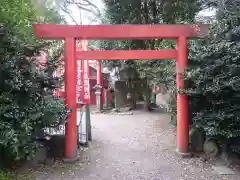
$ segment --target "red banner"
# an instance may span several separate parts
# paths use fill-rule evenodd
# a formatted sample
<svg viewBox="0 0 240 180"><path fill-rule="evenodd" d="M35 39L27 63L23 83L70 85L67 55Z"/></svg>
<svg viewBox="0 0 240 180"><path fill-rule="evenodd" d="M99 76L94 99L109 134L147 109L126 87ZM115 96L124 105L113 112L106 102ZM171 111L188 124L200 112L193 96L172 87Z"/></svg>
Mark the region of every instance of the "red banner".
<svg viewBox="0 0 240 180"><path fill-rule="evenodd" d="M82 76L83 80L82 83L83 81L83 101L85 104L89 104L90 98L90 92L89 75L89 64L88 60L83 60ZM87 51L88 47L88 41L86 40L82 40L81 42L83 51Z"/></svg>
<svg viewBox="0 0 240 180"><path fill-rule="evenodd" d="M76 102L78 103L82 101L82 92L81 94L82 90L82 61L78 59L77 60L77 64L76 62L77 68L76 66L77 70L77 76L76 91ZM81 49L81 44L78 42L76 42L76 51L81 51L82 47Z"/></svg>
<svg viewBox="0 0 240 180"><path fill-rule="evenodd" d="M82 100L82 92L81 94L82 90L82 73L81 64L81 60L77 60L77 83L76 92L76 96L77 102L83 101Z"/></svg>
<svg viewBox="0 0 240 180"><path fill-rule="evenodd" d="M83 60L82 76L83 80L82 83L83 81L83 101L85 104L89 104L90 98L90 92L89 77L89 67L88 60Z"/></svg>
<svg viewBox="0 0 240 180"><path fill-rule="evenodd" d="M85 104L89 103L90 99L90 93L89 76L89 64L88 60L77 60L77 86L76 90L77 88L76 94L77 92L77 102L79 102L81 101ZM83 40L79 42L81 43L76 43L76 51L87 51L88 42L87 40Z"/></svg>

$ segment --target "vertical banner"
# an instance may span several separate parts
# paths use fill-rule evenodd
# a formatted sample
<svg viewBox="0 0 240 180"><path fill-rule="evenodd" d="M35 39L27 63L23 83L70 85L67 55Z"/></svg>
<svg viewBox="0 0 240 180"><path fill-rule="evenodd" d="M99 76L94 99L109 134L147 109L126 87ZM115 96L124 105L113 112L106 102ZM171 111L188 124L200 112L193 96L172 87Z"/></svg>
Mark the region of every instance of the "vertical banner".
<svg viewBox="0 0 240 180"><path fill-rule="evenodd" d="M77 88L76 88L77 90L76 95L77 93L77 97L76 101L78 102L82 102L85 104L89 103L90 99L90 93L89 76L89 64L88 60L77 60L77 85L76 83ZM76 51L87 51L88 41L86 40L81 40L80 42L76 42Z"/></svg>
<svg viewBox="0 0 240 180"><path fill-rule="evenodd" d="M89 137L89 123L90 123L87 115L87 111L89 107L88 107L90 99L90 93L89 74L89 65L88 60L86 60L82 59L81 61L80 59L81 69L81 78L82 84L81 89L82 97L81 99L86 106L83 106L80 111L79 116L81 120L79 124L79 141L80 145L85 146L87 146ZM81 51L87 51L88 41L86 40L82 40L80 45L81 47Z"/></svg>
<svg viewBox="0 0 240 180"><path fill-rule="evenodd" d="M84 89L83 93L84 91L84 97L83 95L84 99L84 103L87 104L89 104L90 99L89 88L90 88L89 81L89 67L88 60L83 60L84 68L83 66L84 72L83 76L84 80L83 83L84 81Z"/></svg>
<svg viewBox="0 0 240 180"><path fill-rule="evenodd" d="M76 102L79 103L83 101L82 94L82 88L83 90L82 81L82 60L77 59L77 77L76 92ZM79 41L76 41L76 51L81 51L82 47L81 49L81 45Z"/></svg>
<svg viewBox="0 0 240 180"><path fill-rule="evenodd" d="M87 60L82 60L82 79L83 85L82 89L83 95L83 100L84 104L89 104L90 98L90 92L89 75L89 61ZM81 41L82 49L83 51L87 51L88 42L87 40L83 40Z"/></svg>
<svg viewBox="0 0 240 180"><path fill-rule="evenodd" d="M81 83L82 79L82 73L81 64L81 60L77 60L77 86L76 91L77 89L76 96L77 100L76 98L77 103L81 102L82 100L82 92L81 94L82 90L82 81Z"/></svg>

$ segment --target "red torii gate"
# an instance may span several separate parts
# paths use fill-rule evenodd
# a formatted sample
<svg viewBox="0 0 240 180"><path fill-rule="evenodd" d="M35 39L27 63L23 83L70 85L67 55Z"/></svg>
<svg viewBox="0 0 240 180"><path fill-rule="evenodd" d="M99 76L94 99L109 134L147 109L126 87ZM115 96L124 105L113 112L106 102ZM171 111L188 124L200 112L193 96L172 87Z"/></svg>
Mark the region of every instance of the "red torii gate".
<svg viewBox="0 0 240 180"><path fill-rule="evenodd" d="M76 116L76 59L89 60L117 60L122 59L122 60L145 59L176 59L176 67L177 75L176 79L177 83L177 88L183 88L184 84L183 83L182 73L187 67L187 61L188 57L187 48L187 38L196 37L200 36L200 29L194 25L116 25L66 25L44 24L35 24L34 29L35 35L40 38L49 39L58 39L65 40L65 86L66 102L67 108L73 108L72 112L68 117L68 122L66 126L65 155L66 159L73 159L76 157L77 143ZM159 39L163 39L176 39L176 50L142 50L120 51L80 51L76 53L76 40L136 40ZM177 152L184 155L188 153L189 131L188 102L188 97L179 93L177 96Z"/></svg>

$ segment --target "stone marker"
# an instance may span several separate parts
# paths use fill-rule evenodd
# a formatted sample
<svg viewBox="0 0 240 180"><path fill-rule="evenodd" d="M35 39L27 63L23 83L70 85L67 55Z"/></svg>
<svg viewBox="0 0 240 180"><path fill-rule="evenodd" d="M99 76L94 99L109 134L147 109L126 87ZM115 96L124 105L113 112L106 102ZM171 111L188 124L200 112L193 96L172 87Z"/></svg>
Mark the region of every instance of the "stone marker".
<svg viewBox="0 0 240 180"><path fill-rule="evenodd" d="M170 97L170 93L163 94L159 93L156 95L156 105L163 109L165 109L167 112L168 109Z"/></svg>

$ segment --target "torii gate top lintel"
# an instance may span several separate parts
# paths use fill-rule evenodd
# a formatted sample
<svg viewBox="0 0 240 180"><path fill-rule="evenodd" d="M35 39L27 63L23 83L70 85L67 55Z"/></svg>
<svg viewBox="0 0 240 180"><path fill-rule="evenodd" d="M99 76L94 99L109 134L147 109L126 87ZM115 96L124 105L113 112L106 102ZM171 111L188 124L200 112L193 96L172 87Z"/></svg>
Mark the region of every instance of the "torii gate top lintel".
<svg viewBox="0 0 240 180"><path fill-rule="evenodd" d="M175 39L181 36L187 37L188 38L199 37L203 34L206 34L206 30L208 29L208 25L191 25L187 24L165 25L64 25L58 24L60 25L54 24L35 24L34 29L35 35L40 38L49 39L63 39L67 37L73 38L81 40L81 39L92 40L135 40L140 39L144 40L149 39L158 39L162 38L167 39Z"/></svg>

